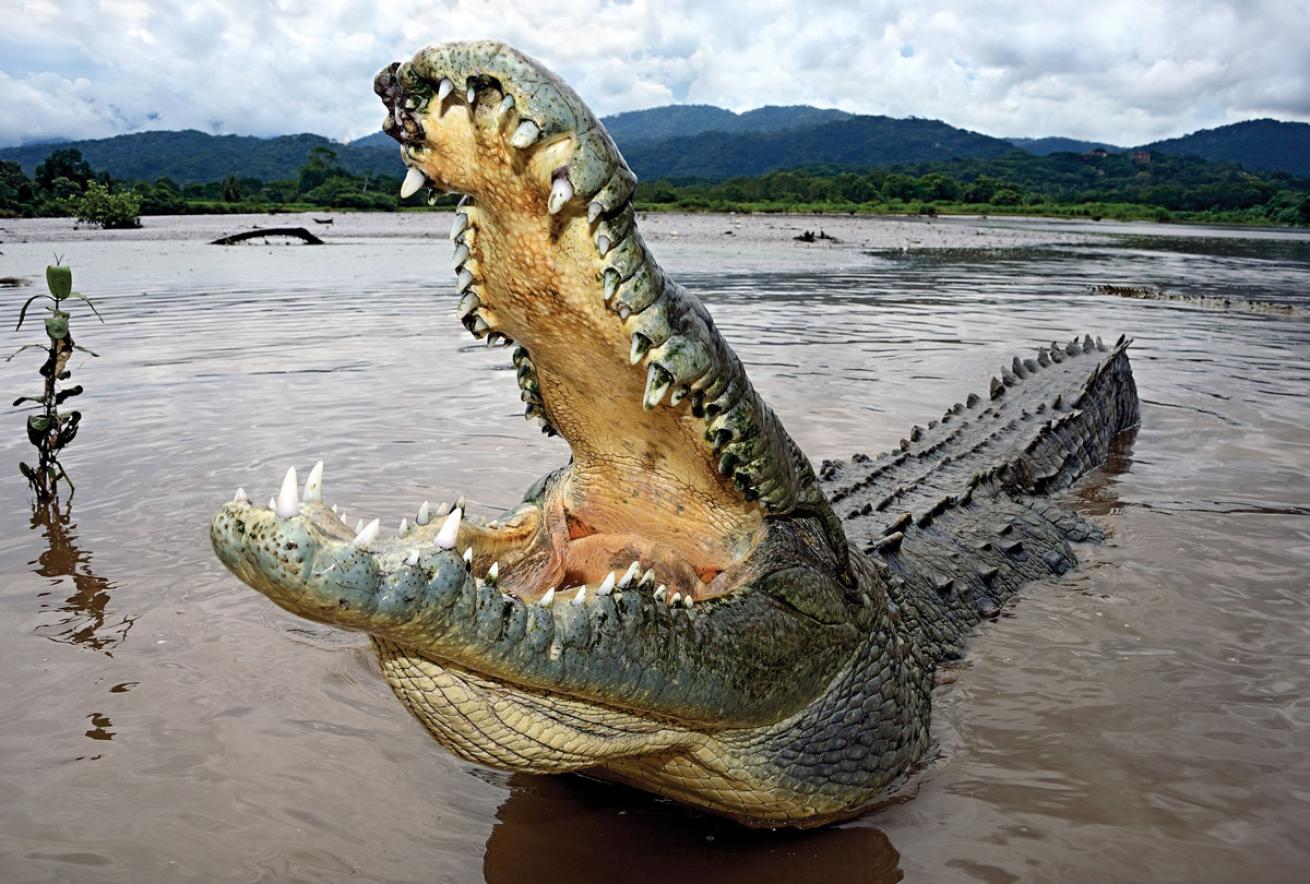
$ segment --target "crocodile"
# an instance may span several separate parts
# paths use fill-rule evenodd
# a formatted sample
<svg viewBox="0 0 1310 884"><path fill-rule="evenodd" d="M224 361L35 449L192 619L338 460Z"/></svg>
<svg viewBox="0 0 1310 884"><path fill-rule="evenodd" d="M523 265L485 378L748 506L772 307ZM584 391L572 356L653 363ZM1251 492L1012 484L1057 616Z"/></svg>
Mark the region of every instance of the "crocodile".
<svg viewBox="0 0 1310 884"><path fill-rule="evenodd" d="M1138 403L1124 338L1111 346L1089 336L1053 343L1003 367L983 395L970 395L886 453L812 465L764 401L699 298L664 275L640 234L633 205L635 178L603 127L573 91L538 62L499 42L437 44L379 72L374 84L408 169L401 193L463 193L451 227L459 318L474 337L510 347L526 416L568 443L570 460L530 486L519 505L487 522L465 514L465 501L421 508L384 538L377 519L352 526L324 499L322 461L301 485L293 467L266 507L241 492L211 518L211 542L222 563L245 583L300 617L369 635L385 678L406 708L453 754L480 765L535 774L574 772L626 784L756 827L811 827L851 817L907 791L931 756L930 701L941 668L960 658L967 633L1032 581L1063 573L1077 562L1071 544L1100 537L1098 528L1048 498L1103 462L1117 436L1138 424Z"/></svg>

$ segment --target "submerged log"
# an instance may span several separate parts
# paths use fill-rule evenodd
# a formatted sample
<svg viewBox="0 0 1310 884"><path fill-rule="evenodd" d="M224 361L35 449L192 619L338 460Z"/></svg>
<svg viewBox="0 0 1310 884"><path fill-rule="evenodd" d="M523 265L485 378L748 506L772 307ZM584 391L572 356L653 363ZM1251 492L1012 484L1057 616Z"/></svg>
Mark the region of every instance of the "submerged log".
<svg viewBox="0 0 1310 884"><path fill-rule="evenodd" d="M281 236L298 238L311 245L323 244L323 240L301 227L279 227L277 228L258 228L214 240L209 244L220 245L231 245L255 238L266 238L272 236Z"/></svg>

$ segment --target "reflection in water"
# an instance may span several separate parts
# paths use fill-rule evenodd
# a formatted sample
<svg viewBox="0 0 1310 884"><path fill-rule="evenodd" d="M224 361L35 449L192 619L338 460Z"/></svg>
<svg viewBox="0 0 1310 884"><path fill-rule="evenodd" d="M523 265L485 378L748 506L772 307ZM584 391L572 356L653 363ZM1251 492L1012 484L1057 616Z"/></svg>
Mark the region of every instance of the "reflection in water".
<svg viewBox="0 0 1310 884"><path fill-rule="evenodd" d="M883 832L864 823L808 832L754 831L624 788L575 777L534 777L516 774L509 779L510 794L498 811L498 822L487 843L483 871L488 884L547 884L551 882L656 882L714 880L716 884L814 882L878 884L903 880L899 854Z"/></svg>
<svg viewBox="0 0 1310 884"><path fill-rule="evenodd" d="M72 504L53 501L33 504L31 528L44 530L47 546L36 561L35 573L52 580L52 584L62 583L64 578L71 578L75 591L58 606L43 602L44 607L60 615L56 622L37 627L38 634L57 642L74 644L109 653L126 638L136 618L124 616L111 623L107 609L114 584L90 570L91 554L80 549L76 543L76 523L72 521ZM46 591L42 596L54 594Z"/></svg>

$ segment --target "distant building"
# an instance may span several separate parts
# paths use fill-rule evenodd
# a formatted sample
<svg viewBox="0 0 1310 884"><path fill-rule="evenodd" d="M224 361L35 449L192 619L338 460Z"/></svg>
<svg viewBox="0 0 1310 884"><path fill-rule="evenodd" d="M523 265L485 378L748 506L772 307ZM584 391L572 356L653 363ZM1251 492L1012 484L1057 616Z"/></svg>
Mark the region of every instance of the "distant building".
<svg viewBox="0 0 1310 884"><path fill-rule="evenodd" d="M1144 150L1138 150L1130 152L1130 159L1135 163L1143 165L1149 165L1152 159L1152 155L1150 151Z"/></svg>
<svg viewBox="0 0 1310 884"><path fill-rule="evenodd" d="M1109 152L1103 148L1096 148L1090 152L1086 155L1096 157L1105 157L1109 155Z"/></svg>

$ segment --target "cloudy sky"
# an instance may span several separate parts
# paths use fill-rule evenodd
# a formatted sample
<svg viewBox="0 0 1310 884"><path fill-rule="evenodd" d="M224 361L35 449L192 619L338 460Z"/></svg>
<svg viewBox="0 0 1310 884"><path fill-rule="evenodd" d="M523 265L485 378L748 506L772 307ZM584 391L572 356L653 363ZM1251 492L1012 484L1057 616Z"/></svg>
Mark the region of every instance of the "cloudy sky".
<svg viewBox="0 0 1310 884"><path fill-rule="evenodd" d="M796 2L475 0L0 0L0 146L57 138L89 138L150 129L194 128L217 133L268 135L309 131L347 140L377 130L382 115L370 83L375 70L430 43L477 38L501 38L549 64L602 114L672 103L707 103L740 111L767 104L811 104L865 113L928 117L993 135L1063 135L1130 145L1254 117L1310 121L1310 0L1199 2L1180 0L1071 0Z"/></svg>

